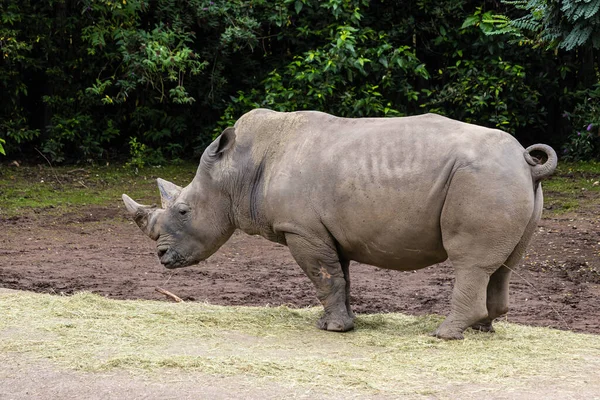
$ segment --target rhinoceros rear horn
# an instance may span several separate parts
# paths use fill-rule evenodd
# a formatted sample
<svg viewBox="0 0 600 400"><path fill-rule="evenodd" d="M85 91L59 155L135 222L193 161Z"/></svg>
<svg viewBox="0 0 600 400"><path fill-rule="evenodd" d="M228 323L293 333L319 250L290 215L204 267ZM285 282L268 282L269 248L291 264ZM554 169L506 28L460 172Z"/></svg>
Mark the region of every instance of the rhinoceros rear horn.
<svg viewBox="0 0 600 400"><path fill-rule="evenodd" d="M167 208L172 205L182 191L182 188L168 181L158 178L157 181L161 197L161 202L162 208Z"/></svg>
<svg viewBox="0 0 600 400"><path fill-rule="evenodd" d="M123 193L122 198L127 210L141 230L147 235L154 240L157 240L157 235L153 233L153 228L156 221L156 212L158 211L155 206L147 206L139 204L132 199L127 195Z"/></svg>

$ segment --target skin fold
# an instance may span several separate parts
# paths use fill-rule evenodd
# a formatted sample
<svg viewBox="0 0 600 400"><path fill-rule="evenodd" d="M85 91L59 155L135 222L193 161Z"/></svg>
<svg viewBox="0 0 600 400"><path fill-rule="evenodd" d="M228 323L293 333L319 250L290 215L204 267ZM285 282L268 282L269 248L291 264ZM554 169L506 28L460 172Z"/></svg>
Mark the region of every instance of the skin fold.
<svg viewBox="0 0 600 400"><path fill-rule="evenodd" d="M317 324L320 329L342 331L352 330L354 317L350 305L350 283L349 262L353 260L383 268L407 271L422 268L450 259L456 271L456 281L451 302L451 313L432 335L445 339L460 339L466 327L493 332L492 321L508 311L508 286L511 270L521 259L541 216L543 197L540 180L550 175L556 166L556 153L547 145L535 145L525 149L510 135L501 131L464 123L433 114L398 118L340 118L316 111L285 113L256 109L242 116L233 127L228 128L204 151L194 180L185 189L163 180L158 180L162 201L162 208L142 206L123 194L127 209L145 234L157 242L157 254L166 268L185 267L206 259L225 243L236 229L287 245L293 257L313 283L325 312ZM529 154L535 150L548 156L542 165Z"/></svg>

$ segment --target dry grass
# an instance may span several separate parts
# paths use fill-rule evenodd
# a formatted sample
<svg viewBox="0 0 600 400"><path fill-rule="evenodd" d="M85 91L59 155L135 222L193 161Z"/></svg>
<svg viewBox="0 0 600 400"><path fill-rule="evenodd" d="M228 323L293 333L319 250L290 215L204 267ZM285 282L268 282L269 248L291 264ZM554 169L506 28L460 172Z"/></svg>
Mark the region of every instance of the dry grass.
<svg viewBox="0 0 600 400"><path fill-rule="evenodd" d="M119 369L149 374L176 369L228 376L238 375L330 390L351 390L366 394L448 396L448 388L470 388L480 394L507 389L518 391L531 385L541 386L552 385L557 390L600 384L597 379L600 368L600 336L588 335L500 323L495 335L467 332L465 341L447 343L427 336L442 319L436 316L416 317L394 314L358 316L356 331L343 334L323 332L312 327L319 314L319 309L223 307L197 303L168 303L144 301L113 301L88 293L65 297L16 292L0 293L0 354L21 353L51 360L66 367L92 372Z"/></svg>

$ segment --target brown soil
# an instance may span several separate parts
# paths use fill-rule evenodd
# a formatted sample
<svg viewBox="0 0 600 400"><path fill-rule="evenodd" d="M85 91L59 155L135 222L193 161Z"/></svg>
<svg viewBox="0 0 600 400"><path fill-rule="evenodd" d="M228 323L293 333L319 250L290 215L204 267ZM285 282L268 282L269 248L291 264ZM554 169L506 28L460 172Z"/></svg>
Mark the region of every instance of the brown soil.
<svg viewBox="0 0 600 400"><path fill-rule="evenodd" d="M286 247L237 232L224 247L208 260L197 266L171 271L162 268L156 256L153 242L144 236L135 225L126 218L123 208L115 203L113 207L80 209L76 212L59 216L50 216L43 213L0 219L0 287L43 292L68 294L85 290L116 299L148 299L169 301L154 290L158 285L189 301L202 301L225 305L288 305L299 307L318 305L313 286L292 259ZM600 333L600 205L584 214L543 218L524 262L512 279L511 292L511 310L507 318L511 322L596 333ZM353 307L358 313L399 312L411 314L447 314L453 279L452 267L447 263L413 272L389 271L355 263L351 266Z"/></svg>

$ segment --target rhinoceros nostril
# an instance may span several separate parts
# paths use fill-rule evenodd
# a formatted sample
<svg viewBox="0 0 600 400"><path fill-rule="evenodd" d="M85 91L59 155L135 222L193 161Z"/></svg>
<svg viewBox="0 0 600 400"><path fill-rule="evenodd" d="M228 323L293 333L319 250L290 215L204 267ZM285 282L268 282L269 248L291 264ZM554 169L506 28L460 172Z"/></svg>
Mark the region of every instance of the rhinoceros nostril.
<svg viewBox="0 0 600 400"><path fill-rule="evenodd" d="M159 258L160 258L167 252L168 248L166 247L161 247L157 248L157 253Z"/></svg>

